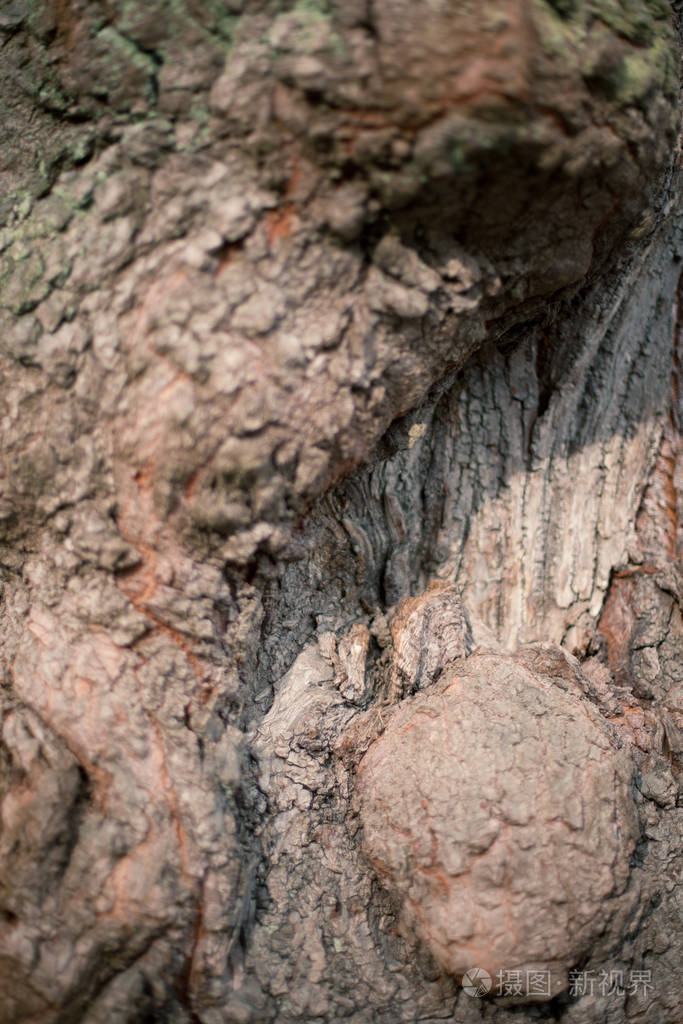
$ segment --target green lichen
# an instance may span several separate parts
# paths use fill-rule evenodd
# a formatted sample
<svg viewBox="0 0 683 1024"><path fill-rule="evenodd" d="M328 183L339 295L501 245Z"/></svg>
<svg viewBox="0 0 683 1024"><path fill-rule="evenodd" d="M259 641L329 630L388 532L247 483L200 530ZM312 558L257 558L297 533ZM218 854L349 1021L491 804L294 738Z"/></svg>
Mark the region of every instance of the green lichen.
<svg viewBox="0 0 683 1024"><path fill-rule="evenodd" d="M9 310L17 315L22 315L34 309L50 292L50 284L44 279L45 269L43 260L39 252L33 251L23 258L18 260L14 263L8 259L9 271L0 282L0 306Z"/></svg>
<svg viewBox="0 0 683 1024"><path fill-rule="evenodd" d="M340 34L334 31L330 33L329 41L330 49L337 60L345 60L348 56L348 51L345 41Z"/></svg>
<svg viewBox="0 0 683 1024"><path fill-rule="evenodd" d="M202 126L208 124L210 117L210 113L206 104L194 103L190 109L189 114L189 118Z"/></svg>
<svg viewBox="0 0 683 1024"><path fill-rule="evenodd" d="M303 14L315 20L321 20L331 15L330 6L328 0L299 0L294 8L295 11Z"/></svg>
<svg viewBox="0 0 683 1024"><path fill-rule="evenodd" d="M236 26L239 19L236 15L232 14L226 10L223 0L205 0L205 5L213 18L213 32L217 35L224 41L228 43L232 43Z"/></svg>
<svg viewBox="0 0 683 1024"><path fill-rule="evenodd" d="M344 57L346 52L345 42L334 30L330 13L326 3L318 3L314 0L301 0L293 8L275 19L261 40L268 48L272 57L276 58L285 53L296 53L301 54L324 53ZM284 39L281 33L284 26Z"/></svg>
<svg viewBox="0 0 683 1024"><path fill-rule="evenodd" d="M33 207L32 216L26 219L12 231L12 237L17 244L23 241L29 243L36 239L52 238L57 234L65 230L72 218L75 210L74 205L65 197L64 193L55 191L44 199L37 202Z"/></svg>
<svg viewBox="0 0 683 1024"><path fill-rule="evenodd" d="M657 88L670 96L675 96L676 84L675 46L669 7L660 0L555 0L535 0L536 22L547 55L569 62L571 53L591 91L600 92L621 106L641 105Z"/></svg>
<svg viewBox="0 0 683 1024"><path fill-rule="evenodd" d="M566 20L551 15L548 10L550 5L543 0L538 0L536 5L538 11L536 23L540 33L544 49L548 56L557 59L565 59L568 50L576 50L583 45L586 35L586 28L582 20Z"/></svg>
<svg viewBox="0 0 683 1024"><path fill-rule="evenodd" d="M651 46L655 30L652 17L647 4L641 0L595 0L589 7L592 16L602 21L620 36L639 46Z"/></svg>
<svg viewBox="0 0 683 1024"><path fill-rule="evenodd" d="M451 162L453 171L457 174L464 174L471 170L472 165L469 156L467 147L461 143L456 141L452 144L450 152Z"/></svg>
<svg viewBox="0 0 683 1024"><path fill-rule="evenodd" d="M22 190L8 195L0 202L0 225L5 226L14 226L19 224L28 218L34 202L32 194L29 190Z"/></svg>
<svg viewBox="0 0 683 1024"><path fill-rule="evenodd" d="M554 19L566 28L571 26L589 29L595 21L600 21L618 35L632 43L639 46L651 46L661 26L657 22L668 21L670 16L670 6L663 0L538 0L537 7L551 13Z"/></svg>
<svg viewBox="0 0 683 1024"><path fill-rule="evenodd" d="M151 103L155 98L155 85L156 65L153 59L130 40L122 35L112 26L108 25L97 33L96 39L101 58L95 65L96 79L94 91L99 91L103 96L118 92L122 83L131 79L139 81L144 91L144 99Z"/></svg>
<svg viewBox="0 0 683 1024"><path fill-rule="evenodd" d="M670 96L674 96L676 89L676 63L667 40L661 38L656 40L655 45L644 52L633 52L624 57L620 65L617 77L616 89L619 99L623 105L638 105L656 91L661 91Z"/></svg>
<svg viewBox="0 0 683 1024"><path fill-rule="evenodd" d="M161 17L168 19L169 15L174 19L172 29L166 33L166 39L171 39L188 30L200 30L213 37L217 37L221 42L231 44L233 40L236 27L239 21L239 16L229 11L223 0L204 0L203 6L195 5L196 11L189 12L187 0L162 0L162 8ZM139 7L139 0L133 0L133 5ZM162 43L160 50L162 57L165 48Z"/></svg>
<svg viewBox="0 0 683 1024"><path fill-rule="evenodd" d="M653 17L657 20L667 20L670 18L671 8L671 4L666 0L646 0L647 5Z"/></svg>
<svg viewBox="0 0 683 1024"><path fill-rule="evenodd" d="M47 80L39 84L36 94L37 101L42 108L52 113L59 114L63 113L69 107L69 101L63 91L54 81Z"/></svg>

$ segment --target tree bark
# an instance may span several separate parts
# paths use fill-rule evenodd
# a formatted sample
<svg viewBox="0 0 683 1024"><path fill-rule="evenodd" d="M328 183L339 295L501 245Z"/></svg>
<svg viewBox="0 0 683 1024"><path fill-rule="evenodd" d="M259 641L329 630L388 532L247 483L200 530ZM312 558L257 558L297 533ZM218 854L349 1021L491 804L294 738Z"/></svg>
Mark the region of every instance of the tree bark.
<svg viewBox="0 0 683 1024"><path fill-rule="evenodd" d="M471 1021L561 1020L565 1024L678 1024L683 1014L680 873L683 676L680 350L683 339L678 161L680 28L677 5L657 0L492 0L485 4L245 0L94 0L0 3L0 185L0 568L0 1019L30 1024ZM468 986L475 968L490 986L481 999Z"/></svg>

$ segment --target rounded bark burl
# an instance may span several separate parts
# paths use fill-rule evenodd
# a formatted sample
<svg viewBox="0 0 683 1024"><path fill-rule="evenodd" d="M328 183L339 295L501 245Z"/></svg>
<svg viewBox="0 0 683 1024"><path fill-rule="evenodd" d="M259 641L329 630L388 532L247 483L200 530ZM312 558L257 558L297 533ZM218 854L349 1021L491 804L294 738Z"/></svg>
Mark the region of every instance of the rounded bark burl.
<svg viewBox="0 0 683 1024"><path fill-rule="evenodd" d="M433 688L403 702L381 736L373 744L359 765L358 777L365 850L379 875L400 903L403 935L421 940L444 971L460 977L471 967L485 968L491 975L512 970L541 970L550 983L524 998L550 998L566 987L568 971L597 944L609 948L619 934L637 896L629 884L629 859L638 833L630 789L632 764L608 725L567 672L555 678L529 670L522 659L481 653L447 670Z"/></svg>

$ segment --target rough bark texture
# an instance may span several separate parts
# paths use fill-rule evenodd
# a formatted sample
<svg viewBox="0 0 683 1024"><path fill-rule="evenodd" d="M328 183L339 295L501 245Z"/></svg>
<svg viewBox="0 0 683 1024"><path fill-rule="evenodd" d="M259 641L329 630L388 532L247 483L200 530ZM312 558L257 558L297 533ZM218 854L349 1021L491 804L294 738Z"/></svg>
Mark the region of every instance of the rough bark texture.
<svg viewBox="0 0 683 1024"><path fill-rule="evenodd" d="M639 901L629 863L637 838L636 812L630 793L632 764L596 709L581 700L580 677L555 649L522 648L514 658L490 654L472 655L465 666L452 669L425 695L406 700L360 763L358 781L365 849L375 869L384 876L401 904L401 929L408 936L416 933L445 971L461 978L474 964L494 975L513 963L525 972L532 968L550 973L547 996L567 989L569 969L590 954L597 956L617 944ZM533 854L534 872L529 872L530 850Z"/></svg>
<svg viewBox="0 0 683 1024"><path fill-rule="evenodd" d="M561 1020L565 1024L678 1024L683 1015L679 777L683 726L682 532L679 387L681 228L678 195L679 63L678 6L658 0L493 0L489 2L162 0L0 2L0 424L0 656L0 1017L9 1024L364 1022ZM473 999L459 984L466 969L551 971L548 996ZM650 973L650 985L578 992L569 986L569 971Z"/></svg>

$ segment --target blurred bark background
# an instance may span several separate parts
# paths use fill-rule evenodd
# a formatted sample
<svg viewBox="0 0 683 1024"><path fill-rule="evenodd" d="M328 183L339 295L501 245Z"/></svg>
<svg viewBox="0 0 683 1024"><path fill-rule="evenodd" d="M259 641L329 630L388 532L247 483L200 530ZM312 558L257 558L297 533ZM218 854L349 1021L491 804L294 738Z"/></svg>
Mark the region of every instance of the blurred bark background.
<svg viewBox="0 0 683 1024"><path fill-rule="evenodd" d="M8 1024L490 1021L551 1020L571 1024L678 1024L683 1016L680 767L683 720L682 528L679 135L680 28L676 6L662 0L298 0L1 0L0 5L0 666L0 1017ZM473 999L459 984L468 965L494 971L538 967L553 976L547 998ZM572 986L570 970L595 978L595 986Z"/></svg>

